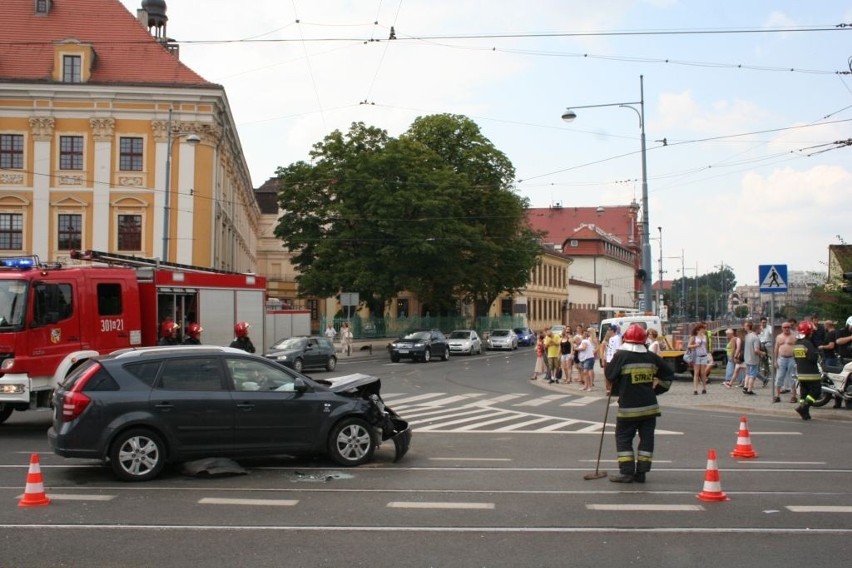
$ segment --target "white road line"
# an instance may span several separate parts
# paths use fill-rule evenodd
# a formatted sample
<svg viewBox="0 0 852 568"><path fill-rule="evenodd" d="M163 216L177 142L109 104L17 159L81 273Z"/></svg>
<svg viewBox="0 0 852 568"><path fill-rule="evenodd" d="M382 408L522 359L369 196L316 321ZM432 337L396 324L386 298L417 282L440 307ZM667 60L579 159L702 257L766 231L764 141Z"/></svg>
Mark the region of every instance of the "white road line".
<svg viewBox="0 0 852 568"><path fill-rule="evenodd" d="M486 412L493 409L486 407L476 407L464 406L466 407L442 408L437 409L431 408L427 410L422 407L416 407L421 411L404 412L405 419L410 422L415 418L434 417L438 417L443 415L449 417L456 416L460 412L470 413L473 412Z"/></svg>
<svg viewBox="0 0 852 568"><path fill-rule="evenodd" d="M770 435L774 436L775 435L782 436L797 435L802 435L802 432L756 432L750 430L749 433L751 435L757 435L761 436Z"/></svg>
<svg viewBox="0 0 852 568"><path fill-rule="evenodd" d="M852 513L852 506L786 506L786 508L792 512L807 513Z"/></svg>
<svg viewBox="0 0 852 568"><path fill-rule="evenodd" d="M102 495L80 494L60 494L48 493L46 494L51 500L64 501L110 501L118 497L116 495ZM22 495L17 497L20 498L24 496Z"/></svg>
<svg viewBox="0 0 852 568"><path fill-rule="evenodd" d="M263 506L294 506L300 502L296 500L256 499L217 498L203 498L198 501L199 504L228 505L240 505Z"/></svg>
<svg viewBox="0 0 852 568"><path fill-rule="evenodd" d="M760 465L826 465L827 462L794 461L767 461L760 459ZM753 460L736 460L738 464L754 464L757 463Z"/></svg>
<svg viewBox="0 0 852 568"><path fill-rule="evenodd" d="M574 406L584 406L592 403L601 399L598 397L594 397L587 396L574 399L561 405L561 406L565 407Z"/></svg>
<svg viewBox="0 0 852 568"><path fill-rule="evenodd" d="M514 414L505 415L492 420L477 423L462 427L456 429L457 432L464 432L487 426L494 424L519 419L518 415Z"/></svg>
<svg viewBox="0 0 852 568"><path fill-rule="evenodd" d="M467 401L473 398L484 396L484 393L468 393L470 394L459 395L427 401L419 404L423 406L442 406L461 401Z"/></svg>
<svg viewBox="0 0 852 568"><path fill-rule="evenodd" d="M491 413L454 420L447 422L442 422L416 429L420 432L429 431L433 429L444 428L458 424L467 423L471 421L490 418L503 415L505 411L500 411ZM463 413L458 414L462 415Z"/></svg>
<svg viewBox="0 0 852 568"><path fill-rule="evenodd" d="M491 503L448 502L402 502L397 501L386 504L388 508L424 509L468 509L491 510L495 509L495 505Z"/></svg>
<svg viewBox="0 0 852 568"><path fill-rule="evenodd" d="M549 417L539 417L527 421L511 425L493 430L493 432L510 432L524 427L529 425L552 420L555 418Z"/></svg>
<svg viewBox="0 0 852 568"><path fill-rule="evenodd" d="M486 458L464 457L430 457L428 461L470 461L493 462L510 462L513 460L510 458Z"/></svg>
<svg viewBox="0 0 852 568"><path fill-rule="evenodd" d="M512 405L516 407L529 406L534 407L543 405L553 401L571 397L571 395L559 394L552 395L548 395L529 400Z"/></svg>
<svg viewBox="0 0 852 568"><path fill-rule="evenodd" d="M462 416L469 416L465 419L460 421L454 421L442 424L454 424L460 422L466 422L471 420L475 420L479 418L489 418L499 414L487 408L481 408L465 411L456 411L448 413L444 413L440 416L433 416L418 420L413 420L406 418L410 425L427 424ZM470 415L476 415L471 417Z"/></svg>
<svg viewBox="0 0 852 568"><path fill-rule="evenodd" d="M442 396L446 393L426 393L424 394L417 395L391 401L386 399L389 404L409 403L410 402L424 400Z"/></svg>
<svg viewBox="0 0 852 568"><path fill-rule="evenodd" d="M568 419L570 420L561 420L554 424L537 429L536 432L553 432L558 431L565 427L574 425L582 421Z"/></svg>
<svg viewBox="0 0 852 568"><path fill-rule="evenodd" d="M660 504L587 504L585 509L596 511L666 511L670 512L683 511L701 511L705 510L703 506L699 505L682 505Z"/></svg>
<svg viewBox="0 0 852 568"><path fill-rule="evenodd" d="M483 405L489 405L496 404L507 401L516 399L527 395L520 393L511 393L487 399L479 400L474 404Z"/></svg>

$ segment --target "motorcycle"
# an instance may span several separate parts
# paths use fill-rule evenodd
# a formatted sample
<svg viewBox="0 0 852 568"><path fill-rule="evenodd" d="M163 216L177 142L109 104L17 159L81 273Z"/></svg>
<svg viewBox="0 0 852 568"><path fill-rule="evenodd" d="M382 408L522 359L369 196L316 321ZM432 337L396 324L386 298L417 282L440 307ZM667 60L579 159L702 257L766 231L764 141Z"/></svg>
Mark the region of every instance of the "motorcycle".
<svg viewBox="0 0 852 568"><path fill-rule="evenodd" d="M835 400L835 408L840 408L845 400L847 409L852 409L852 361L846 361L844 365L832 367L826 366L820 363L821 377L821 397L812 405L816 407L826 406L830 400Z"/></svg>

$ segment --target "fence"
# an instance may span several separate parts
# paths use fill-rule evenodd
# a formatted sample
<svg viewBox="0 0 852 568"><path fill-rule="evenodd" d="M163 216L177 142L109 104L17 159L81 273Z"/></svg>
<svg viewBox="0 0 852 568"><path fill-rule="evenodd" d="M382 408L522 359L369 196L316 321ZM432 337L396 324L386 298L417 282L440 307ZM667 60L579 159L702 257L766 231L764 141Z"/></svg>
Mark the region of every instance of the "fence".
<svg viewBox="0 0 852 568"><path fill-rule="evenodd" d="M458 329L473 329L482 336L487 331L495 329L501 329L521 327L527 324L522 316L481 317L445 316L416 316L396 318L362 317L357 316L348 319L355 340L400 337L415 330L438 329L445 333ZM334 328L339 332L341 324L348 320L343 317L335 317L333 321ZM320 322L320 330L326 329L328 319L323 317Z"/></svg>

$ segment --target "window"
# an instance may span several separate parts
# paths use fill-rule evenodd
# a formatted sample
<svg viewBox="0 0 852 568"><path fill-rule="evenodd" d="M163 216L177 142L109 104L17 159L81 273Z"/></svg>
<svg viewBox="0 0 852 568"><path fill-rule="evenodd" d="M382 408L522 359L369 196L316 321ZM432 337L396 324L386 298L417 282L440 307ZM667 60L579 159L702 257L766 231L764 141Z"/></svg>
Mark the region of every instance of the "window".
<svg viewBox="0 0 852 568"><path fill-rule="evenodd" d="M36 6L35 6L37 14L47 14L49 9L49 0L36 0Z"/></svg>
<svg viewBox="0 0 852 568"><path fill-rule="evenodd" d="M81 83L82 81L81 71L82 65L82 57L79 55L63 55L63 82L68 83Z"/></svg>
<svg viewBox="0 0 852 568"><path fill-rule="evenodd" d="M60 250L80 250L82 247L81 240L82 216L78 214L58 214L58 235L57 248Z"/></svg>
<svg viewBox="0 0 852 568"><path fill-rule="evenodd" d="M120 145L119 168L122 171L142 171L143 167L143 139L140 137L120 137Z"/></svg>
<svg viewBox="0 0 852 568"><path fill-rule="evenodd" d="M121 251L138 251L142 250L141 243L141 215L118 215L118 226L117 235L118 239L117 248Z"/></svg>
<svg viewBox="0 0 852 568"><path fill-rule="evenodd" d="M226 359L226 365L229 370L234 385L234 389L238 391L267 391L290 392L295 391L295 377L279 367L273 367L265 363L241 358Z"/></svg>
<svg viewBox="0 0 852 568"><path fill-rule="evenodd" d="M121 285L117 283L97 283L98 316L116 316L123 314L122 304Z"/></svg>
<svg viewBox="0 0 852 568"><path fill-rule="evenodd" d="M217 391L224 390L222 384L222 370L217 358L187 358L185 359L173 359L165 361L160 379L159 388L167 390L190 391Z"/></svg>
<svg viewBox="0 0 852 568"><path fill-rule="evenodd" d="M59 168L62 170L83 170L83 136L60 136L60 161Z"/></svg>
<svg viewBox="0 0 852 568"><path fill-rule="evenodd" d="M17 134L0 134L0 168L7 169L23 169L23 147L24 139L23 135Z"/></svg>
<svg viewBox="0 0 852 568"><path fill-rule="evenodd" d="M33 304L34 321L39 325L53 324L69 318L73 313L72 299L73 299L71 284L49 283L42 283L35 286L35 298Z"/></svg>
<svg viewBox="0 0 852 568"><path fill-rule="evenodd" d="M0 250L21 250L23 247L23 216L20 214L0 213Z"/></svg>

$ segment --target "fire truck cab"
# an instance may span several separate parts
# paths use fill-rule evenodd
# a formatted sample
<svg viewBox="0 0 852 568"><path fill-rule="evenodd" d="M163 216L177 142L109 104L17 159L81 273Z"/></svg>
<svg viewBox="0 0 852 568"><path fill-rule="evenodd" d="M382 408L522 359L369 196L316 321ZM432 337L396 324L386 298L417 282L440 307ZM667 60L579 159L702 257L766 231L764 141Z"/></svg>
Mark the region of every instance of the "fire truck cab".
<svg viewBox="0 0 852 568"><path fill-rule="evenodd" d="M170 318L178 324L181 335L191 322L200 322L205 329L205 343L228 345L235 321L249 321L255 341L263 345L265 280L252 274L227 273L94 251L72 254L72 258L103 263L99 266L67 266L40 263L37 257L0 258L0 424L14 411L49 407L52 390L77 366L91 357L123 348L157 345L160 322Z"/></svg>

